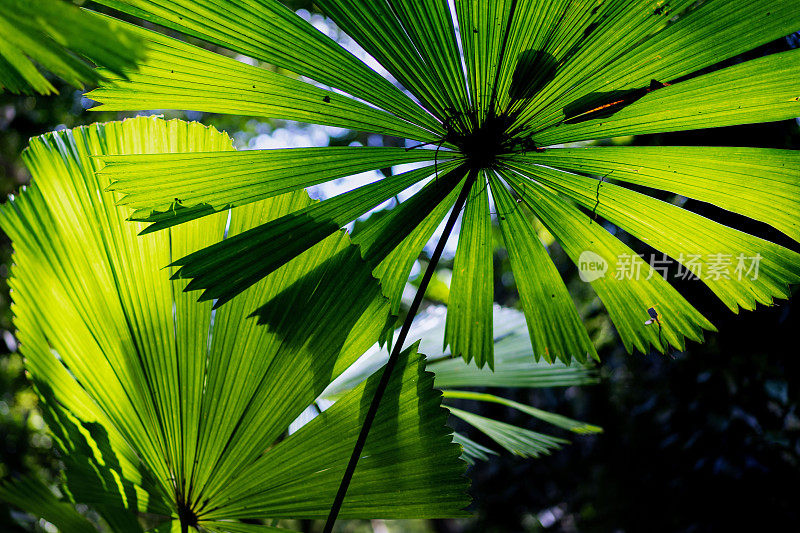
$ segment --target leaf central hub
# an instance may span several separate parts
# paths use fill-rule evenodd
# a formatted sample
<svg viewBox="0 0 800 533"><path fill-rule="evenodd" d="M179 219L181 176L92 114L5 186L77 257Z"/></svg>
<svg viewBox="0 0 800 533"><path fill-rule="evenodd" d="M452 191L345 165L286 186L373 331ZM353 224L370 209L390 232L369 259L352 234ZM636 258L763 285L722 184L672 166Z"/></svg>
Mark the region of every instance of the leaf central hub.
<svg viewBox="0 0 800 533"><path fill-rule="evenodd" d="M493 168L496 164L499 155L509 152L512 143L512 139L508 132L509 120L504 115L494 117L487 117L480 125L476 125L465 132L449 132L446 139L456 145L467 160L467 166L472 170Z"/></svg>
<svg viewBox="0 0 800 533"><path fill-rule="evenodd" d="M190 505L182 501L178 502L178 512L179 518L182 528L197 528L198 524L198 517L194 510L190 506Z"/></svg>

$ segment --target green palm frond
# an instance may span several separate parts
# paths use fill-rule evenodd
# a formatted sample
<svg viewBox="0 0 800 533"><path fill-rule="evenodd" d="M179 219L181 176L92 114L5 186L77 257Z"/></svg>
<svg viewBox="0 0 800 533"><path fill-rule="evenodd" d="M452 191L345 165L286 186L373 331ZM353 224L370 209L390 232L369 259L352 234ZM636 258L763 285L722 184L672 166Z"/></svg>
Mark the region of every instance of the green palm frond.
<svg viewBox="0 0 800 533"><path fill-rule="evenodd" d="M241 4L220 0L102 0L102 4L275 66L254 67L144 29L135 30L155 51L129 79L117 78L89 94L107 110L171 108L282 118L405 137L409 152L361 148L348 151L334 148L203 155L192 162L180 154L106 157L102 173L136 210L134 220L152 223L153 230L370 168L381 169L404 160L427 164L419 173L396 176L328 201L330 206L254 227L248 236L193 255L173 258L179 277L192 279L189 290L202 290L205 299L228 300L379 203L392 191L435 174L435 180L364 232L358 243L395 310L412 262L465 186L470 188L453 278L447 341L463 358L493 365L492 338L489 228L492 203L509 253L537 358L584 361L597 356L580 317L547 251L531 228L533 219L542 222L576 263L585 251L601 257L612 269L629 250L608 229L613 224L685 265L689 256L761 257L758 279L702 279L734 311L788 296L788 284L800 282L800 258L798 254L628 188L627 184L686 196L766 222L797 241L798 175L790 170L797 160L792 152L761 149L560 147L565 143L620 136L790 119L800 114L796 82L800 50L784 52L721 68L720 63L800 28L800 14L788 0L613 0L536 0L455 0L452 13L445 0L322 0L318 5L403 87L382 76L276 0ZM641 278L632 282L606 278L592 282L628 349L668 351L715 328L645 262L635 259ZM645 327L649 307L659 311L660 328Z"/></svg>
<svg viewBox="0 0 800 533"><path fill-rule="evenodd" d="M114 196L102 192L109 184L96 170L98 155L146 153L232 151L230 137L199 124L142 117L34 137L24 157L33 175L32 185L0 210L0 222L15 246L11 284L15 322L26 367L40 395L54 439L65 458L67 500L93 506L115 531L141 531L136 514L163 522L163 531L193 524L219 531L239 531L234 519L317 518L327 515L365 415L362 404L372 399L380 374L366 379L310 424L287 436L287 428L325 388L375 342L390 322L389 303L345 232L335 230L312 249L265 277L217 311L184 292L186 280L169 280L162 268L172 260L281 216L316 205L303 190L274 196L230 213L221 213L139 238L143 225L125 222L130 209L114 205ZM462 515L468 501L461 453L446 425L447 412L414 345L403 352L382 403L342 510L344 517L429 517ZM55 518L72 521L57 502L50 502ZM384 479L394 479L392 493L384 491Z"/></svg>
<svg viewBox="0 0 800 533"><path fill-rule="evenodd" d="M548 454L566 444L566 440L451 407L452 400L469 400L499 404L522 412L546 423L577 434L589 434L601 432L601 428L493 394L464 389L473 388L537 388L578 386L598 383L597 372L590 366L574 364L533 362L531 343L526 333L525 318L521 311L494 306L493 319L498 326L493 343L495 369L481 366L477 360L468 363L459 357L453 357L452 352L439 350L449 316L445 307L431 306L418 316L410 332L411 338L419 338L419 348L428 354L427 370L434 374L436 387L442 390L445 405L454 415L484 434L509 452L526 457L537 457ZM353 388L384 365L389 357L388 349L376 344L340 376L327 387L318 400L318 404L334 401ZM463 457L468 461L485 460L496 452L471 440L462 434L457 434L455 441L462 445Z"/></svg>
<svg viewBox="0 0 800 533"><path fill-rule="evenodd" d="M45 94L57 92L55 88L39 70L37 64L75 86L81 88L88 83L93 84L105 78L98 70L94 69L90 61L120 76L125 68L135 68L135 63L145 57L144 42L121 22L108 18L101 19L94 15L82 10L68 0L0 0L0 91L5 90L15 93L27 93L34 92Z"/></svg>
<svg viewBox="0 0 800 533"><path fill-rule="evenodd" d="M499 445L512 454L524 457L538 457L549 454L569 441L516 426L500 421L455 408L450 408L450 412L488 436Z"/></svg>
<svg viewBox="0 0 800 533"><path fill-rule="evenodd" d="M0 480L0 499L26 511L33 515L44 519L57 527L62 531L80 533L93 533L97 531L87 519L79 514L71 502L58 498L44 482L32 477Z"/></svg>

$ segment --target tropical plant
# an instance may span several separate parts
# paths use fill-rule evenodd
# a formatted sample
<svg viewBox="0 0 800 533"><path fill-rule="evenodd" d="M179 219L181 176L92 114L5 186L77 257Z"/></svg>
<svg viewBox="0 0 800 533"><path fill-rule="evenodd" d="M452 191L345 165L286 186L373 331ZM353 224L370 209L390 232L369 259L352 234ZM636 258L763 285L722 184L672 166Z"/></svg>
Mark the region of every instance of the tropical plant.
<svg viewBox="0 0 800 533"><path fill-rule="evenodd" d="M447 214L451 214L377 386L342 484L345 491L378 408L445 242L464 208L445 335L453 353L493 367L491 223L495 215L515 273L535 357L551 361L598 357L567 290L530 220L539 218L576 264L584 251L602 260L611 272L630 268L638 277L600 276L591 281L629 351L683 349L686 338L698 341L713 326L664 279L609 231L614 225L693 269L710 289L734 312L788 297L788 284L800 281L800 256L785 248L715 222L646 193L654 189L687 196L765 222L797 241L800 234L794 214L800 206L796 153L778 150L698 147L640 148L563 147L567 143L617 136L703 128L786 119L800 114L795 75L800 63L800 50L785 52L729 66L719 63L797 29L800 16L789 0L559 0L546 3L534 0L378 0L318 0L319 7L388 73L384 77L276 0L236 3L223 0L99 0L100 4L271 65L266 68L247 64L149 30L129 27L148 46L147 58L124 76L102 73L111 81L89 95L110 110L181 109L262 116L342 127L407 139L408 149L349 147L245 152L107 156L100 174L150 233L260 201L279 198L320 182L403 163L428 164L318 203L302 206L208 247L170 257L176 279L191 279L185 290L204 290L200 299L221 307L294 259L319 248L344 225L402 191L433 177L417 194L361 232L354 240L396 313L413 260ZM737 278L715 268L716 258L759 257L758 276ZM370 274L347 263L338 271L355 285ZM260 316L272 302L250 300L251 310ZM334 518L344 495L339 490L332 512Z"/></svg>
<svg viewBox="0 0 800 533"><path fill-rule="evenodd" d="M677 260L695 259L695 270L709 271L715 253L730 257L761 255L759 277L703 276L702 281L734 311L788 296L787 284L800 280L800 257L789 250L725 226L648 195L590 175L688 196L766 222L796 239L800 234L792 214L800 205L795 152L744 148L553 148L564 143L609 137L786 119L800 114L794 73L800 66L800 52L794 50L715 70L715 64L798 29L800 16L788 0L616 1L455 0L393 1L321 0L318 5L401 85L384 78L276 0L234 5L225 1L101 0L102 4L265 62L290 73L248 65L150 31L139 31L151 51L139 71L89 93L105 110L168 108L267 116L362 130L426 143L409 150L359 147L302 149L185 156L179 154L106 158L105 174L139 221L150 222L149 232L260 199L362 171L422 160L430 165L359 188L174 261L190 290L203 289L201 300L216 299L219 306L268 273L387 198L436 173L437 178L355 241L374 268L396 310L405 279L424 242L453 205L466 205L454 273L446 339L456 353L492 364L490 191L493 198L537 357L584 360L597 355L570 297L528 220L531 214L542 220L574 262L587 250L603 258L613 273L627 257L643 275L620 282L609 275L592 281L628 350L683 348L685 337L699 342L712 325L646 263L593 219L599 216ZM657 308L663 328L645 327L649 307Z"/></svg>
<svg viewBox="0 0 800 533"><path fill-rule="evenodd" d="M73 85L82 88L87 83L93 84L102 79L102 75L89 61L102 65L109 71L121 74L123 67L132 68L143 56L143 44L138 37L117 21L88 16L68 0L0 0L0 91L6 89L15 93L37 92L43 94L57 92L55 88L34 64L39 64Z"/></svg>
<svg viewBox="0 0 800 533"><path fill-rule="evenodd" d="M228 136L198 124L142 117L48 134L32 140L24 157L33 175L32 185L0 210L0 224L14 241L13 310L25 366L43 402L43 411L65 466L64 493L60 499L36 479L5 479L0 486L0 496L70 531L94 530L68 503L89 504L113 531L142 531L139 516L159 531L283 531L275 527L242 523L241 519L324 517L328 512L360 428L380 376L373 376L343 395L324 415L287 435L288 426L345 369L376 341L388 322L389 306L376 281L367 274L344 280L337 271L367 269L345 232L336 232L315 248L271 274L217 311L184 293L185 280L169 281L161 269L172 259L312 203L302 190L255 203L232 214L223 213L148 236L136 237L142 225L125 222L129 209L114 205L115 196L102 192L108 184L96 171L98 155L176 151L212 152L232 149ZM431 373L424 371L424 359L413 346L403 352L388 387L342 509L343 517L432 517L461 515L468 502L461 447L453 442ZM258 317L250 317L255 302L264 302ZM392 479L392 491L385 491L385 480Z"/></svg>
<svg viewBox="0 0 800 533"><path fill-rule="evenodd" d="M435 178L387 217L382 217L354 239L396 312L406 278L425 241L450 211L444 231L396 341L330 515L335 517L381 398L446 240L464 208L454 271L445 340L463 358L492 366L491 201L511 260L535 355L550 361L598 357L569 293L528 218L538 217L576 264L587 251L614 272L628 270L639 275L592 277L591 282L629 351L683 349L686 338L697 341L715 327L645 261L608 231L612 224L690 268L733 312L789 296L788 284L800 282L800 254L723 225L619 183L680 194L765 222L797 240L800 235L794 215L800 205L796 152L746 148L575 148L563 144L615 136L715 127L792 118L800 114L795 75L800 65L800 51L792 50L725 67L720 62L797 30L800 15L789 0L563 0L543 2L535 0L318 0L319 7L388 73L385 78L276 0L236 3L220 0L98 0L105 6L273 65L273 69L246 64L151 31L139 30L148 47L148 57L128 79L114 79L89 95L108 110L179 109L264 116L322 124L399 137L415 142L406 149L349 147L210 154L107 157L103 173L150 232L362 171L408 162L429 162L427 166L379 181L297 211L173 261L178 278L192 279L187 286L218 307L369 210L427 177ZM720 268L719 261L758 259L758 275L745 277Z"/></svg>

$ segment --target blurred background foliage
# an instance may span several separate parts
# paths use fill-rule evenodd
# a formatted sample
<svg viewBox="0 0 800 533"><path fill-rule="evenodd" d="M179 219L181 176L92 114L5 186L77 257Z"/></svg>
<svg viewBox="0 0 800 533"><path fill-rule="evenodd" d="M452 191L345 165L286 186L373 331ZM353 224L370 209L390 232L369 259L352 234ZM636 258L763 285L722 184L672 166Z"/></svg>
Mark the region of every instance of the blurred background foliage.
<svg viewBox="0 0 800 533"><path fill-rule="evenodd" d="M603 435L571 438L572 444L548 458L529 460L501 454L471 467L474 518L460 521L350 522L341 525L341 531L477 532L558 531L695 531L738 530L800 523L800 393L800 363L797 344L800 314L797 302L782 302L754 313L731 314L700 282L679 281L679 290L719 328L719 332L669 358L653 354L626 354L600 304L556 243L549 249L596 341L601 358L599 385L583 388L493 391L500 395L604 427ZM56 483L59 465L16 350L7 285L11 247L6 235L0 238L0 475L20 475L33 471ZM49 131L131 116L119 113L87 111L92 104L75 89L53 79L61 94L54 96L19 96L0 93L0 188L3 200L26 183L30 176L19 158L30 137ZM401 140L335 129L189 112L166 115L204 122L230 133L239 148L328 145L401 145ZM795 121L605 140L600 144L751 146L800 149L800 122ZM691 210L799 251L796 244L772 228L699 202L671 197ZM517 295L506 254L499 248L495 253L495 298L502 305L517 306ZM47 531L48 526L0 504L0 531ZM497 404L469 405L476 412L533 429L542 428L528 416ZM443 261L427 295L431 304L446 302L452 254ZM739 60L799 46L800 36L794 34L747 54ZM323 196L340 192L353 183L342 182L311 193ZM647 258L652 250L622 234L621 238ZM491 446L481 435L454 424L480 443ZM319 524L296 524L306 531L316 531ZM304 15L324 25L322 17L303 11ZM296 9L309 9L309 2L293 2ZM425 251L415 272L424 269L427 259Z"/></svg>

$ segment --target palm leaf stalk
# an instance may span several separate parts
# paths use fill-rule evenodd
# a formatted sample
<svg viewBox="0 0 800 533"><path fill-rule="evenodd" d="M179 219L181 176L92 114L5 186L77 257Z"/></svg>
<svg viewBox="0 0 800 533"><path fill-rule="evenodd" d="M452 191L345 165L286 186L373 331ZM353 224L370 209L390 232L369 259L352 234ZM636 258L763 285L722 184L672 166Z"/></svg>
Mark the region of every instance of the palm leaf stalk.
<svg viewBox="0 0 800 533"><path fill-rule="evenodd" d="M391 377L412 324L418 312L428 286L437 267L446 243L467 200L468 194L475 181L477 173L473 171L468 177L457 199L417 289L413 300L395 341L389 358L382 372L380 381L372 399L357 440L325 524L324 533L330 533L337 518L365 444L377 412Z"/></svg>

